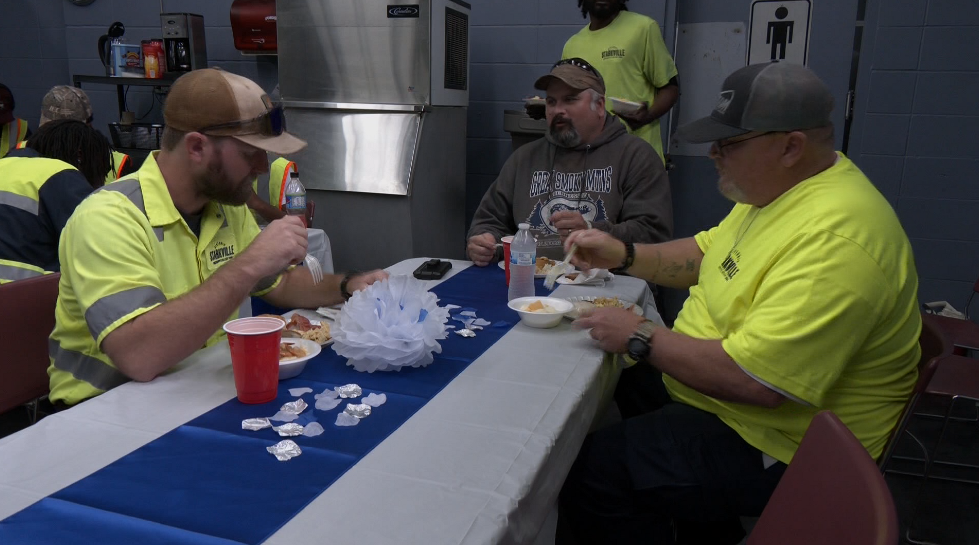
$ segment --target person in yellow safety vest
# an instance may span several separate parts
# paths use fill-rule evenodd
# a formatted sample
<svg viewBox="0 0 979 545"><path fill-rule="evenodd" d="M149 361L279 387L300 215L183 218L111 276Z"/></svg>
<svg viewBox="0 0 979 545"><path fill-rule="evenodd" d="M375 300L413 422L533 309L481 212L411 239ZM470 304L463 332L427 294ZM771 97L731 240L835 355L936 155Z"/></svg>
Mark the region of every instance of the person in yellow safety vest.
<svg viewBox="0 0 979 545"><path fill-rule="evenodd" d="M59 119L71 119L84 122L91 125L94 118L91 104L87 95L82 89L65 85L54 86L43 98L39 126L43 126L48 122ZM135 166L129 155L112 149L112 165L105 179L105 183L110 183L136 171Z"/></svg>
<svg viewBox="0 0 979 545"><path fill-rule="evenodd" d="M61 232L78 204L96 188L102 186L110 164L109 142L98 131L82 122L71 120L60 120L43 125L29 140L26 148L15 150L0 160L0 283L8 282L60 271L58 249Z"/></svg>
<svg viewBox="0 0 979 545"><path fill-rule="evenodd" d="M280 157L271 163L267 181L256 177L252 182L253 195L248 198L247 206L265 222L270 222L285 216L284 208L285 202L285 187L291 172L298 172L298 168L295 163L285 158Z"/></svg>
<svg viewBox="0 0 979 545"><path fill-rule="evenodd" d="M14 117L15 101L11 90L5 84L0 84L0 158L4 157L11 151L17 147L18 143L26 140L31 134L27 121Z"/></svg>

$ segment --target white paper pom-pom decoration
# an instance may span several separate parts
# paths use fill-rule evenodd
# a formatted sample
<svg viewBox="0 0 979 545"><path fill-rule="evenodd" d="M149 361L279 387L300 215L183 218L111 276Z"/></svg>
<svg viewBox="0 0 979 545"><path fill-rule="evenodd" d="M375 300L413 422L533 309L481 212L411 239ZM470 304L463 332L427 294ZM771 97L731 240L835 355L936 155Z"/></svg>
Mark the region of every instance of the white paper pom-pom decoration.
<svg viewBox="0 0 979 545"><path fill-rule="evenodd" d="M438 306L438 298L426 289L424 283L410 276L393 276L354 294L342 308L331 332L334 340L332 347L335 352L348 359L347 364L362 372L396 371L404 367L423 367L433 362L433 353L441 353L440 339L445 339L449 310Z"/></svg>

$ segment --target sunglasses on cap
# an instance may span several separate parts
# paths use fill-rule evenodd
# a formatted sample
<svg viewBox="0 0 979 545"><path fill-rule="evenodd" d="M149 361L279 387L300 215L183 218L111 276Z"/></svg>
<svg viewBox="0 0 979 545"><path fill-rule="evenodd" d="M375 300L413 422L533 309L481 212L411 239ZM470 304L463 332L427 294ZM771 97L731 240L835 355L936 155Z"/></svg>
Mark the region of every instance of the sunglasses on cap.
<svg viewBox="0 0 979 545"><path fill-rule="evenodd" d="M284 111L281 106L276 106L261 115L251 119L212 125L199 129L198 132L204 133L215 130L234 128L239 128L242 130L237 134L259 134L263 136L280 136L286 129L286 124Z"/></svg>
<svg viewBox="0 0 979 545"><path fill-rule="evenodd" d="M570 58L568 59L563 59L557 62L552 66L552 70L558 66L567 65L575 66L575 67L583 69L591 73L597 77L601 77L595 68L581 58Z"/></svg>

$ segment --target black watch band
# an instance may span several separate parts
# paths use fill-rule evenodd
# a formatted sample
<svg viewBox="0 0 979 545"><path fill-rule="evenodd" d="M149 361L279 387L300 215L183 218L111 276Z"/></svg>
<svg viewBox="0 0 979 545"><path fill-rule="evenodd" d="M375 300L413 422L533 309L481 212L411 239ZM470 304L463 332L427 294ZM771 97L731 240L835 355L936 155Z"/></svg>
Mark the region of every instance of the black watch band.
<svg viewBox="0 0 979 545"><path fill-rule="evenodd" d="M633 264L635 257L635 245L630 242L625 242L626 256L620 266L610 271L614 273L619 274L626 272Z"/></svg>
<svg viewBox="0 0 979 545"><path fill-rule="evenodd" d="M351 299L352 295L347 288L349 280L352 278L353 274L346 274L341 281L339 288L342 296L345 301Z"/></svg>

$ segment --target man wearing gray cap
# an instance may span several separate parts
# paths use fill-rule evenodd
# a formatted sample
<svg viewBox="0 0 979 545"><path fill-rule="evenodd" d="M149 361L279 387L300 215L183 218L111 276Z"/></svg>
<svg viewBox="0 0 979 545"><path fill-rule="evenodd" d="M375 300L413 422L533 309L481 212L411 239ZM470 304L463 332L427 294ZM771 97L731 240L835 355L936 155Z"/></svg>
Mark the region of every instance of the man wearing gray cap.
<svg viewBox="0 0 979 545"><path fill-rule="evenodd" d="M663 242L672 236L672 206L669 184L663 165L649 144L631 134L605 110L605 83L597 70L579 57L558 61L549 73L536 80L535 87L546 92L546 114L548 129L545 138L525 145L513 152L496 180L486 192L476 212L469 232L468 255L479 267L500 259L495 247L502 237L516 232L518 223L528 222L538 242L538 256L562 259L561 239L574 231L594 227L629 242Z"/></svg>
<svg viewBox="0 0 979 545"><path fill-rule="evenodd" d="M817 411L831 410L844 422L874 458L880 456L916 381L921 321L916 302L917 276L909 240L890 205L856 166L833 146L832 97L827 87L808 68L783 62L744 67L727 77L712 115L679 128L678 136L692 142L711 143L710 155L718 172L720 192L737 204L720 224L693 237L655 245L632 245L595 230L573 233L565 244L578 243L578 266L625 267L632 275L691 292L671 331L613 309L601 309L577 322L605 349L662 372L662 387L651 394L661 406L657 410L594 433L586 441L563 488L561 519L582 543L672 543L671 520L737 525L737 516L759 516Z"/></svg>

